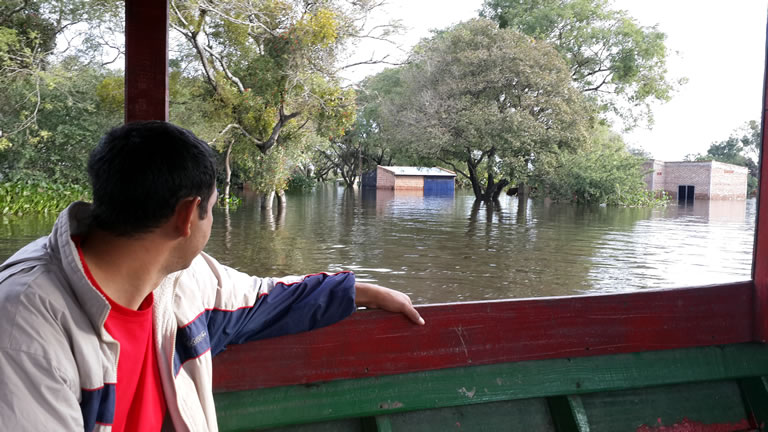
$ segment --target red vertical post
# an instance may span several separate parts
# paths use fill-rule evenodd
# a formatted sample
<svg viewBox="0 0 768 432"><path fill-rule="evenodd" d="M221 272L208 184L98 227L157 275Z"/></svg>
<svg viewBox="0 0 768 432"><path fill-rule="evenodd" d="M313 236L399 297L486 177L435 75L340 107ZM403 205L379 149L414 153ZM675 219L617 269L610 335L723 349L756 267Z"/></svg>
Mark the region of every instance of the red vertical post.
<svg viewBox="0 0 768 432"><path fill-rule="evenodd" d="M168 0L127 0L125 12L126 65L125 72L125 122L145 120L168 121Z"/></svg>
<svg viewBox="0 0 768 432"><path fill-rule="evenodd" d="M766 30L767 38L764 77L762 118L761 123L761 145L759 165L759 178L757 220L752 274L754 282L754 296L755 312L754 339L763 342L768 341L768 151L768 137L765 130L768 125L768 24Z"/></svg>

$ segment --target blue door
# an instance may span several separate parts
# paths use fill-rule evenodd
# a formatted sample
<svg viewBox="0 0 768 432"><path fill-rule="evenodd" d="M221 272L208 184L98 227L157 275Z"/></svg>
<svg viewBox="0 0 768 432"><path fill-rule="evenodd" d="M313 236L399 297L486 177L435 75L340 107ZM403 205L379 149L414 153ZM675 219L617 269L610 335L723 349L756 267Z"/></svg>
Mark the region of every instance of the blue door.
<svg viewBox="0 0 768 432"><path fill-rule="evenodd" d="M450 197L454 196L454 177L430 177L426 176L424 179L424 196L429 196Z"/></svg>

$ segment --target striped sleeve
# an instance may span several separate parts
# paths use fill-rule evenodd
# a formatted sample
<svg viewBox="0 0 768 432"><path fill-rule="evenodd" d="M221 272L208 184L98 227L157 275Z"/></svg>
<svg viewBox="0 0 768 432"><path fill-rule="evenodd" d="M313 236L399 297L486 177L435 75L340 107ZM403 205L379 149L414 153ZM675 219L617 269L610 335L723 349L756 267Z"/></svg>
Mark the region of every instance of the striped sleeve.
<svg viewBox="0 0 768 432"><path fill-rule="evenodd" d="M222 265L203 253L203 258L215 277L215 291L202 287L201 296L207 300L203 310L190 320L179 327L176 350L180 353L186 351L179 359L197 357L210 350L213 356L223 351L226 345L307 331L332 324L345 318L355 311L355 275L349 271L332 274L320 273L298 277L274 278L262 278L251 276ZM202 278L198 275L198 284Z"/></svg>

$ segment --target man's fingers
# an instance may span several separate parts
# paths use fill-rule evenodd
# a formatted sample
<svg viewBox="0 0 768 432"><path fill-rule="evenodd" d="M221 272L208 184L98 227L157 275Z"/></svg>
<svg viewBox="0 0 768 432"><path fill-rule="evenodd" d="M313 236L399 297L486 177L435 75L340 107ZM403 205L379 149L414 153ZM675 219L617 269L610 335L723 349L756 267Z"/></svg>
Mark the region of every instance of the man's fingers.
<svg viewBox="0 0 768 432"><path fill-rule="evenodd" d="M403 293L399 293L404 303L403 306L404 308L402 312L404 314L413 322L419 325L424 325L425 323L424 319L420 315L417 310L413 307L412 302L409 296Z"/></svg>
<svg viewBox="0 0 768 432"><path fill-rule="evenodd" d="M392 312L402 313L410 320L416 324L420 325L424 325L425 321L414 307L409 296L401 292L369 283L356 283L356 305L371 308L377 308Z"/></svg>
<svg viewBox="0 0 768 432"><path fill-rule="evenodd" d="M424 319L422 318L418 312L413 306L409 304L403 312L410 320L419 325L424 325L425 323Z"/></svg>

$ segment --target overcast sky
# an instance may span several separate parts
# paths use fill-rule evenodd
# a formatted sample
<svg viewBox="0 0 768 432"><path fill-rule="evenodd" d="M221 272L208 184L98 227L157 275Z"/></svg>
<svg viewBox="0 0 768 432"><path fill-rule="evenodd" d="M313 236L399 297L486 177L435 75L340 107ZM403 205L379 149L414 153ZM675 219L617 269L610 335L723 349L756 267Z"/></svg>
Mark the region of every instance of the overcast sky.
<svg viewBox="0 0 768 432"><path fill-rule="evenodd" d="M689 153L704 153L712 142L727 138L731 132L749 120L759 120L764 66L767 0L733 0L729 1L695 0L614 0L614 7L626 10L644 26L658 25L659 29L667 34L667 46L673 54L668 62L669 76L673 78L687 77L688 81L667 104L654 106L655 124L651 130L640 128L624 135L626 141L632 145L644 148L656 158L664 160L680 160ZM402 59L405 51L423 37L429 37L429 29L443 28L476 16L483 0L390 0L385 9L389 18L401 20L408 31L398 38L400 51L385 45L361 45L356 53L360 58L388 53L391 59ZM348 76L354 81L381 69L376 68L358 68Z"/></svg>

